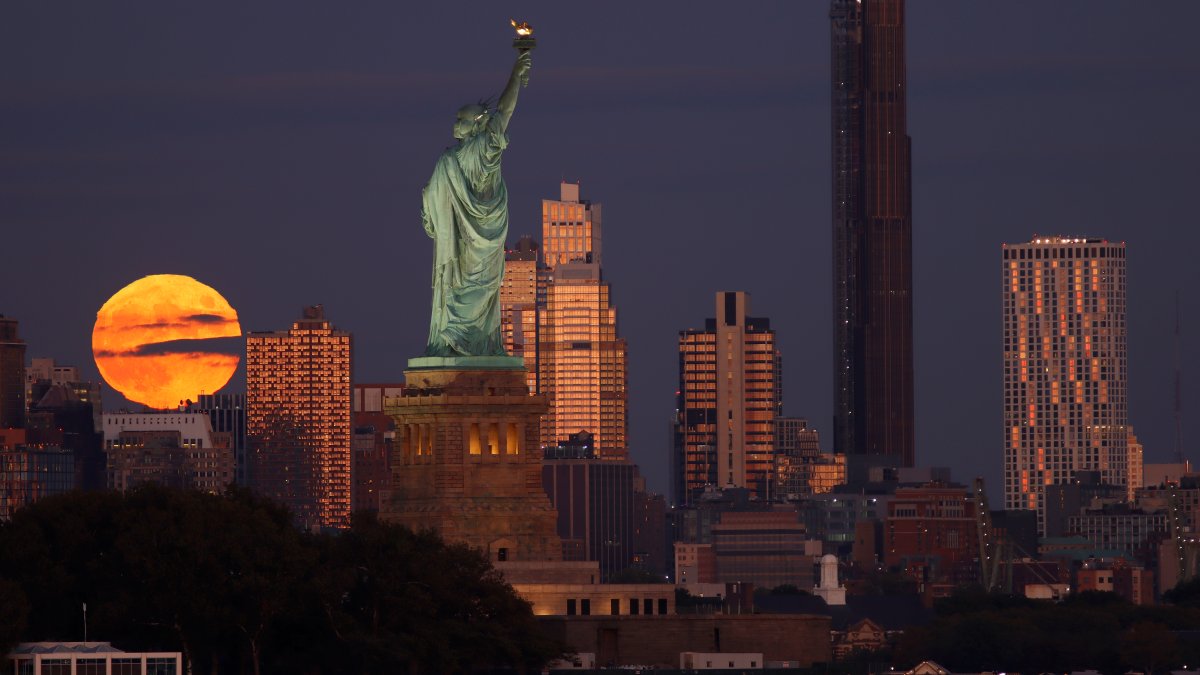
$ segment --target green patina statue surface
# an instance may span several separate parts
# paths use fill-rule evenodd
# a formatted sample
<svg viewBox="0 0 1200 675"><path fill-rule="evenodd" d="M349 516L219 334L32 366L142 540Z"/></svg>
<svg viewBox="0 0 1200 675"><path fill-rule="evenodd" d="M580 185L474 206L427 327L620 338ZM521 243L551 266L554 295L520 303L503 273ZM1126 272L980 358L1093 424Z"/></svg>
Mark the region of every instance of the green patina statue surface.
<svg viewBox="0 0 1200 675"><path fill-rule="evenodd" d="M505 89L493 111L483 104L471 104L459 109L452 133L459 142L441 155L423 194L422 222L426 232L434 241L434 261L432 275L433 300L429 335L424 357L413 361L442 361L460 357L493 357L506 355L501 334L499 292L504 272L504 248L508 227L508 197L501 173L501 156L508 143L506 131L516 105L522 79L526 78L532 61L529 51L520 51Z"/></svg>

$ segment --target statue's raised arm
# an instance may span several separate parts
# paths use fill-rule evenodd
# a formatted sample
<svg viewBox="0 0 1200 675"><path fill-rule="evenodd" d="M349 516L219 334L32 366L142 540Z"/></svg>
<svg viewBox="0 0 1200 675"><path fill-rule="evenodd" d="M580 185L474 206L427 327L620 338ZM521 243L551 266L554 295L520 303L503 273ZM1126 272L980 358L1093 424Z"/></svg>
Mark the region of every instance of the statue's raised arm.
<svg viewBox="0 0 1200 675"><path fill-rule="evenodd" d="M506 131L508 124L515 109L520 88L528 82L528 73L531 67L531 51L523 50L519 52L511 74L504 91L500 97L497 106L497 117L501 132Z"/></svg>

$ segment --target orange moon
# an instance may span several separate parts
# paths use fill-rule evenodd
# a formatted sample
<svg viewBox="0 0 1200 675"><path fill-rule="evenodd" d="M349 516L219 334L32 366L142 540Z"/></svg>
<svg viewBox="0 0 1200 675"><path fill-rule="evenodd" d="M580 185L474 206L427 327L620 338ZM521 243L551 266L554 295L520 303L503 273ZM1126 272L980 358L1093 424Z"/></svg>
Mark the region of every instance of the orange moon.
<svg viewBox="0 0 1200 675"><path fill-rule="evenodd" d="M228 383L239 363L241 329L236 312L228 302L214 289L188 276L161 274L144 277L122 288L99 309L92 335L93 358L104 380L128 399L158 409L174 408L183 400L215 392Z"/></svg>

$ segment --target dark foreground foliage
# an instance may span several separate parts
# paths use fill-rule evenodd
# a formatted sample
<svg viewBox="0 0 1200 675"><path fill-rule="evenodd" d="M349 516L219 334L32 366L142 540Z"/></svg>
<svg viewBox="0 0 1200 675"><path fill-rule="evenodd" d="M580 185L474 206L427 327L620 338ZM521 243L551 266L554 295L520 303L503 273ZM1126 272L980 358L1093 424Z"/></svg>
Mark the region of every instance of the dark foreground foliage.
<svg viewBox="0 0 1200 675"><path fill-rule="evenodd" d="M907 629L897 648L894 661L898 667L909 667L928 658L955 672L1007 671L1034 672L1068 672L1090 668L1106 673L1122 673L1132 670L1151 673L1200 662L1200 646L1187 632L1200 629L1200 610L1193 606L1134 606L1112 593L1086 592L1075 595L1058 604L999 594L987 594L980 590L964 589L937 605L938 618L927 627Z"/></svg>
<svg viewBox="0 0 1200 675"><path fill-rule="evenodd" d="M521 600L476 550L446 544L433 532L415 533L368 516L357 517L350 530L334 535L306 535L293 528L286 510L237 489L221 496L143 486L123 494L112 492L75 493L37 502L0 527L0 653L19 641L77 641L83 638L83 603L87 603L88 638L109 641L126 650L179 650L191 673L279 673L472 672L492 668L535 669L561 650L540 633L528 604Z"/></svg>

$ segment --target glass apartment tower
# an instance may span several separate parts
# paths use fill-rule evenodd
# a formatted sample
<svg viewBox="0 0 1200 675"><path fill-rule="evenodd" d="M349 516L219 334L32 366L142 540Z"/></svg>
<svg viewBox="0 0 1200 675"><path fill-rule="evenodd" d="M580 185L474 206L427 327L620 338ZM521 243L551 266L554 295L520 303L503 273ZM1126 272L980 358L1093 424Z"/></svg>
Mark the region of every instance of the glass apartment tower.
<svg viewBox="0 0 1200 675"><path fill-rule="evenodd" d="M1103 240L1055 236L1037 237L1026 244L1008 244L1003 247L1003 301L1005 508L1037 510L1039 531L1045 531L1045 486L1069 483L1078 470L1099 470L1102 482L1121 487L1128 486L1130 436L1127 414L1127 361L1125 245Z"/></svg>
<svg viewBox="0 0 1200 675"><path fill-rule="evenodd" d="M912 466L914 462L914 414L912 308L911 142L907 132L904 0L833 0L831 6L832 42L832 175L834 325L834 451L846 454L851 482L862 481L869 466Z"/></svg>
<svg viewBox="0 0 1200 675"><path fill-rule="evenodd" d="M247 388L246 399L246 425L251 486L256 492L287 505L300 526L309 530L348 527L351 505L351 335L336 329L325 319L322 305L305 308L302 318L287 331L248 333L246 340Z"/></svg>

